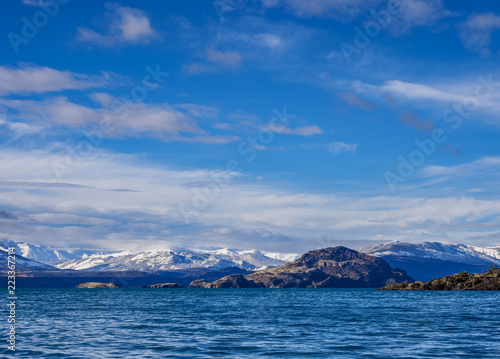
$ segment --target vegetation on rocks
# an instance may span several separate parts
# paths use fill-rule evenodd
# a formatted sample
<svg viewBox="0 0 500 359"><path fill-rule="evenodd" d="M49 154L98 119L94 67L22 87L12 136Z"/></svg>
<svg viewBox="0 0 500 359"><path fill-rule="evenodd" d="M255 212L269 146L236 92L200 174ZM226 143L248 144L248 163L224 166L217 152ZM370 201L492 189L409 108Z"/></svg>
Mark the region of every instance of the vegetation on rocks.
<svg viewBox="0 0 500 359"><path fill-rule="evenodd" d="M472 274L465 272L432 280L426 283L419 281L408 284L398 283L400 284L393 284L380 289L385 290L500 290L500 268L496 266L492 266L491 269L481 274Z"/></svg>

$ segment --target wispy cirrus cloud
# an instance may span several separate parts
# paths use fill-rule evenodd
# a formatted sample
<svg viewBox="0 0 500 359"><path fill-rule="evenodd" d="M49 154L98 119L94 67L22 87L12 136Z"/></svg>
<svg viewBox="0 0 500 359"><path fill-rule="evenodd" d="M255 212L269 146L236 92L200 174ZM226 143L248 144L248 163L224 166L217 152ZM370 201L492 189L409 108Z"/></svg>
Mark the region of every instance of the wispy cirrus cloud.
<svg viewBox="0 0 500 359"><path fill-rule="evenodd" d="M427 100L449 102L459 101L463 99L464 95L459 93L453 93L446 90L440 90L430 85L408 82L397 80L389 80L380 85L372 85L359 82L354 83L354 87L361 92L366 93L370 91L375 91L378 93L390 94L396 97L401 97L412 100Z"/></svg>
<svg viewBox="0 0 500 359"><path fill-rule="evenodd" d="M313 125L309 125L311 126L303 126L295 128L285 127L278 127L276 128L272 127L273 131L280 134L296 135L305 136L310 136L324 134L325 132L319 126Z"/></svg>
<svg viewBox="0 0 500 359"><path fill-rule="evenodd" d="M372 103L366 100L364 100L360 98L354 94L349 92L338 92L337 97L341 99L347 103L352 106L359 107L365 110L372 110L376 108L376 106Z"/></svg>
<svg viewBox="0 0 500 359"><path fill-rule="evenodd" d="M382 0L311 0L307 1L297 0L262 0L262 6L269 8L281 7L298 17L307 18L316 17L327 18L331 17L340 20L349 21L360 15L364 10L373 8L379 4Z"/></svg>
<svg viewBox="0 0 500 359"><path fill-rule="evenodd" d="M460 164L455 166L440 166L434 165L426 167L422 170L421 175L425 177L441 177L449 179L456 178L468 178L474 176L482 176L486 174L486 172L500 172L500 156L484 157L473 162Z"/></svg>
<svg viewBox="0 0 500 359"><path fill-rule="evenodd" d="M24 5L40 7L44 7L48 5L50 5L50 1L44 0L22 0L22 2Z"/></svg>
<svg viewBox="0 0 500 359"><path fill-rule="evenodd" d="M340 142L334 142L329 144L328 145L328 150L333 154L339 154L344 152L348 152L355 153L357 149L358 145L356 144L351 144Z"/></svg>
<svg viewBox="0 0 500 359"><path fill-rule="evenodd" d="M0 99L0 106L9 111L10 120L1 123L11 127L15 124L19 126L35 126L39 125L59 127L76 130L83 130L101 126L104 121L109 124L109 130L101 134L106 137L118 138L123 137L153 137L168 141L194 142L212 144L222 144L236 141L240 138L233 136L215 136L206 131L199 125L199 121L217 116L218 110L209 107L193 104L182 104L176 105L164 104L127 103L98 92L91 97L102 106L96 108L90 107L70 101L66 96L49 97L42 100L22 100ZM116 101L111 105L112 100Z"/></svg>
<svg viewBox="0 0 500 359"><path fill-rule="evenodd" d="M420 181L421 188L439 188L440 195L447 194L455 196L473 196L487 199L490 198L499 198L498 183L497 179L500 177L500 156L484 156L471 161L449 166L441 165L430 165L423 168L416 174L416 181ZM461 150L453 145L451 149L444 149L459 155ZM455 156L454 161L467 158Z"/></svg>
<svg viewBox="0 0 500 359"><path fill-rule="evenodd" d="M67 90L76 90L116 86L126 82L126 78L112 73L103 72L101 75L87 75L53 69L53 68L22 64L17 67L0 66L0 95L17 94L27 94L51 92L57 92Z"/></svg>
<svg viewBox="0 0 500 359"><path fill-rule="evenodd" d="M191 64L184 67L188 73L194 74L210 72L215 72L217 71L230 69L231 70L235 70L241 66L242 61L241 57L237 52L231 51L226 51L226 52L217 50L211 45L207 50L205 56L208 62L204 63L196 62Z"/></svg>
<svg viewBox="0 0 500 359"><path fill-rule="evenodd" d="M151 22L147 14L142 10L136 8L124 7L117 4L108 4L106 6L108 10L106 17L108 25L107 31L103 34L85 27L79 27L77 37L79 41L103 47L107 47L128 44L147 44L157 35L155 31L151 26Z"/></svg>
<svg viewBox="0 0 500 359"><path fill-rule="evenodd" d="M430 120L422 120L418 115L406 110L402 110L399 116L399 119L402 124L409 126L420 132L429 133L434 130L434 123Z"/></svg>
<svg viewBox="0 0 500 359"><path fill-rule="evenodd" d="M331 18L343 22L349 22L357 19L363 16L372 16L371 12L386 10L390 6L382 0L311 0L307 1L299 0L262 0L262 4L264 8L282 8L300 18L310 18L314 17L323 18ZM390 7L395 9L394 16L391 16L391 22L390 27L393 34L398 34L406 31L414 27L434 25L439 20L443 18L456 15L454 13L445 9L442 0L401 0L396 2L391 2Z"/></svg>
<svg viewBox="0 0 500 359"><path fill-rule="evenodd" d="M491 53L490 45L492 45L492 36L494 32L500 29L500 16L490 12L491 13L472 14L465 21L458 25L459 36L466 48L474 52L477 52L483 54L487 54Z"/></svg>
<svg viewBox="0 0 500 359"><path fill-rule="evenodd" d="M397 34L401 32L406 32L412 28L422 26L430 26L438 24L441 19L456 16L457 13L445 9L444 4L442 0L401 0L398 12L395 16L395 24L391 26L394 34Z"/></svg>
<svg viewBox="0 0 500 359"><path fill-rule="evenodd" d="M224 52L216 50L212 45L207 51L207 59L212 62L231 68L235 68L241 65L241 56L235 52L229 52L231 51Z"/></svg>
<svg viewBox="0 0 500 359"><path fill-rule="evenodd" d="M485 74L472 79L464 80L457 84L449 80L442 80L432 84L427 84L408 82L397 80L390 80L378 85L369 84L358 81L354 81L350 83L354 91L360 97L387 103L393 108L399 108L398 101L404 102L406 106L412 106L428 110L438 110L441 117L444 110L461 106L469 101L476 103L474 111L466 111L471 114L477 110L486 115L479 118L482 122L495 125L499 124L498 119L500 94L498 90L500 86L497 75ZM416 129L424 132L432 129L432 124L428 121L416 120L415 115L402 113L399 120L403 123L410 125Z"/></svg>

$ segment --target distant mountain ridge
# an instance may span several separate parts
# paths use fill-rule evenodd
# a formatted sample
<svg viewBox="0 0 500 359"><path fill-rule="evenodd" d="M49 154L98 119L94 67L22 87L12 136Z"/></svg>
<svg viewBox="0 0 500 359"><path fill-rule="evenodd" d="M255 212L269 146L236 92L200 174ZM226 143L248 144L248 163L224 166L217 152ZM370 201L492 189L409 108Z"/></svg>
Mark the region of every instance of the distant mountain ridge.
<svg viewBox="0 0 500 359"><path fill-rule="evenodd" d="M217 271L224 268L238 268L249 271L253 271L279 267L298 259L300 255L292 253L281 253L253 250L222 249L206 250L162 250L133 253L129 251L115 253L88 249L71 249L61 250L42 245L4 240L0 242L0 249L5 250L14 244L17 248L17 254L24 257L26 267L35 270L45 268L42 264L53 266L62 269L92 271L145 271L143 272L190 270L197 268L208 269ZM396 241L359 249L360 252L384 259L394 268L401 268L416 280L425 281L462 272L479 273L489 269L492 264L500 265L500 249L461 244L448 244L437 242L406 243Z"/></svg>
<svg viewBox="0 0 500 359"><path fill-rule="evenodd" d="M403 269L416 280L427 281L440 277L451 275L465 271L473 273L481 273L489 269L491 265L500 265L500 251L495 248L482 247L463 244L448 244L437 242L406 243L396 241L391 243L380 244L360 249L360 252L385 259L393 268L399 268Z"/></svg>
<svg viewBox="0 0 500 359"><path fill-rule="evenodd" d="M55 249L51 247L42 245L32 244L25 242L16 242L9 240L0 240L0 249L6 249L11 246L15 246L17 249L17 253L28 259L54 266L65 262L69 260L76 260L88 257L88 256L96 254L102 254L104 251L99 251L80 249L63 250Z"/></svg>
<svg viewBox="0 0 500 359"><path fill-rule="evenodd" d="M24 270L58 270L52 266L42 263L28 259L20 255L15 254L15 271ZM8 258L9 254L7 248L0 248L0 271L8 271Z"/></svg>
<svg viewBox="0 0 500 359"><path fill-rule="evenodd" d="M56 266L61 269L86 270L127 270L158 271L179 270L195 268L203 268L220 269L230 267L236 267L247 270L255 270L282 266L289 262L280 258L293 259L299 256L295 254L281 254L261 252L254 250L242 250L221 249L210 251L175 251L171 250L142 252L137 253L125 252L99 255L95 254L83 259L74 260L70 260Z"/></svg>

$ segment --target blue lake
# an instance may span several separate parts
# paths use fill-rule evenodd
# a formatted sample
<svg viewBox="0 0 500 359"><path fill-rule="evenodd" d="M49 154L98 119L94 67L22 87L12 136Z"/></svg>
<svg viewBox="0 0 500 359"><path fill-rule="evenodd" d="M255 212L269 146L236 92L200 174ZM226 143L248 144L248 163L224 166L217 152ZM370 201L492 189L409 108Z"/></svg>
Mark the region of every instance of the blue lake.
<svg viewBox="0 0 500 359"><path fill-rule="evenodd" d="M500 358L500 292L415 292L379 291L371 289L91 289L20 289L18 293L17 318L17 349L14 355L6 350L8 344L4 339L0 357L41 358L254 358L260 357L279 358ZM1 310L7 330L7 309L5 304Z"/></svg>

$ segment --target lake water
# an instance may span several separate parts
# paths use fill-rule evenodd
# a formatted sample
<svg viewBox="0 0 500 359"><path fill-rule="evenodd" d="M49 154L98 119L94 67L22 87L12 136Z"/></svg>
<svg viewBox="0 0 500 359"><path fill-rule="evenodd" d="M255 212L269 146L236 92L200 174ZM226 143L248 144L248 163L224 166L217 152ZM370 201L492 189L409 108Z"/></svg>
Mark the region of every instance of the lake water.
<svg viewBox="0 0 500 359"><path fill-rule="evenodd" d="M17 324L17 349L14 356L24 358L261 358L500 358L500 292L392 292L367 289L103 289L86 290L65 289L18 289ZM11 357L12 353L5 350L7 343L4 339L0 357ZM7 330L7 312L5 304L1 310Z"/></svg>

